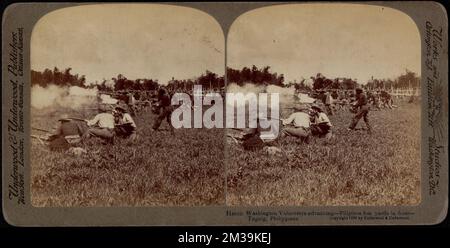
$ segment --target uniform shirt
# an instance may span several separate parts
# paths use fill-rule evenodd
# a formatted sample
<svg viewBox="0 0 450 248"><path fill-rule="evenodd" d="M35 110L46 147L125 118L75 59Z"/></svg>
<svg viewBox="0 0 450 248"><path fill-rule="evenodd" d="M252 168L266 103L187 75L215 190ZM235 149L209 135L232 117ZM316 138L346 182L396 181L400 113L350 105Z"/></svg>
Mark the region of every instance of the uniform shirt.
<svg viewBox="0 0 450 248"><path fill-rule="evenodd" d="M171 101L169 96L165 94L163 95L158 96L158 101L160 102L160 106L162 107L166 107L171 105Z"/></svg>
<svg viewBox="0 0 450 248"><path fill-rule="evenodd" d="M295 112L289 116L289 118L283 120L283 124L285 125L289 124L293 122L294 126L297 127L304 127L309 128L310 126L310 118L308 114L303 112Z"/></svg>
<svg viewBox="0 0 450 248"><path fill-rule="evenodd" d="M333 103L333 99L330 93L327 93L326 96L325 100L325 104L332 104Z"/></svg>
<svg viewBox="0 0 450 248"><path fill-rule="evenodd" d="M332 125L328 117L325 113L321 112L320 112L315 116L314 117L314 124L319 124L323 123L326 124L331 127Z"/></svg>
<svg viewBox="0 0 450 248"><path fill-rule="evenodd" d="M363 93L361 93L356 95L356 103L355 107L358 107L363 106L367 104L367 98L365 94Z"/></svg>
<svg viewBox="0 0 450 248"><path fill-rule="evenodd" d="M69 120L71 121L61 121L56 130L56 135L68 136L73 135L83 135L83 133L87 130L87 126L86 122L79 121L73 120Z"/></svg>
<svg viewBox="0 0 450 248"><path fill-rule="evenodd" d="M125 124L129 123L132 127L136 128L136 125L134 121L130 115L131 114L125 113L124 113L120 124Z"/></svg>
<svg viewBox="0 0 450 248"><path fill-rule="evenodd" d="M128 104L133 105L131 104L135 104L136 101L133 95L134 94L129 94L128 97Z"/></svg>
<svg viewBox="0 0 450 248"><path fill-rule="evenodd" d="M90 126L98 125L98 127L103 128L109 128L113 129L114 127L114 116L110 113L98 113L92 120L88 120L87 123Z"/></svg>

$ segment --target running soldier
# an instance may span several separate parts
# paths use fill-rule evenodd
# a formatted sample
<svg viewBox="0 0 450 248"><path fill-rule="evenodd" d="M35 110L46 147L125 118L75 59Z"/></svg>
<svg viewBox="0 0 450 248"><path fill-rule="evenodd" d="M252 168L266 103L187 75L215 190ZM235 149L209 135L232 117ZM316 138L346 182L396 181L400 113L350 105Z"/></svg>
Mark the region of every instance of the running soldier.
<svg viewBox="0 0 450 248"><path fill-rule="evenodd" d="M172 109L170 96L168 94L165 90L161 88L158 91L157 101L158 111L159 109L157 118L154 123L152 128L155 132L159 127L164 119L166 119L169 125L171 131L173 134L173 129L174 129L171 124L171 117Z"/></svg>
<svg viewBox="0 0 450 248"><path fill-rule="evenodd" d="M369 109L368 101L366 96L361 88L357 88L356 91L356 100L353 106L355 108L356 112L348 129L349 130L354 130L360 119L363 118L366 125L368 129L368 131L370 134L372 129L370 125L368 117Z"/></svg>

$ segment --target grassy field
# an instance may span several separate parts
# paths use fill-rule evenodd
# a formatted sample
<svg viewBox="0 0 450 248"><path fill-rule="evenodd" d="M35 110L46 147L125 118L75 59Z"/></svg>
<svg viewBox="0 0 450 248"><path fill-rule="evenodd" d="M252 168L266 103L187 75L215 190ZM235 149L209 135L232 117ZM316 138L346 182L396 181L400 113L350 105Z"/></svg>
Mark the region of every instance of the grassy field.
<svg viewBox="0 0 450 248"><path fill-rule="evenodd" d="M177 129L172 137L169 131L150 132L153 116L149 111L144 111L136 119L139 137L134 144L120 139L111 147L94 140L85 145L88 154L77 156L62 152L51 152L45 147L34 141L31 148L32 174L32 202L34 206L163 206L257 205L265 206L290 205L412 205L420 203L420 105L402 104L395 110L370 111L370 119L374 129L373 134L369 135L364 131L345 131L353 115L343 110L330 118L334 126L334 137L329 143L321 139L313 139L309 145L300 144L293 138L285 138L279 143L284 152L284 156L271 156L263 151L247 152L237 145L226 142L224 129ZM63 112L76 117L92 117L94 113L80 113L62 109L58 112L45 110L33 111L32 126L44 128L55 124L57 117ZM168 129L167 123L163 123L162 129Z"/></svg>
<svg viewBox="0 0 450 248"><path fill-rule="evenodd" d="M420 105L403 104L399 108L391 110L371 111L369 117L373 130L371 136L364 129L350 132L346 130L353 116L350 112L342 111L330 117L333 127L334 137L329 142L322 139L313 139L308 145L297 142L295 138L285 138L280 141L280 146L286 153L281 156L267 156L264 151L244 153L236 146L227 146L227 205L279 206L368 205L414 205L420 203ZM357 127L365 127L362 119Z"/></svg>
<svg viewBox="0 0 450 248"><path fill-rule="evenodd" d="M144 111L135 120L138 127L139 138L133 143L118 138L113 146L100 144L99 140L93 140L86 144L87 154L80 157L62 152L51 152L45 147L36 142L33 143L31 151L32 171L32 202L34 206L151 206L156 205L173 206L190 206L221 205L225 203L225 186L224 145L223 140L217 137L223 137L224 129L190 129L176 130L173 137L168 130L168 124L164 121L159 132L150 132L153 116L150 111ZM58 114L54 113L51 118L37 117L33 119L34 126L45 126L44 123L55 123ZM81 116L74 112L72 116Z"/></svg>

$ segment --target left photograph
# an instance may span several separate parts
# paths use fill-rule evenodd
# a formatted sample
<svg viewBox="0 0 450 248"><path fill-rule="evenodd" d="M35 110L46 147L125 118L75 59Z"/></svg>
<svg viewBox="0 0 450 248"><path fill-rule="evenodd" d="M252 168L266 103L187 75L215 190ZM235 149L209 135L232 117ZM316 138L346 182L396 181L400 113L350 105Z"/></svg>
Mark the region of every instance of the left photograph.
<svg viewBox="0 0 450 248"><path fill-rule="evenodd" d="M172 104L172 96L176 93L186 93L193 98L194 85L201 85L203 92L224 94L224 78L225 66L224 47L225 43L223 31L215 19L206 13L191 8L156 4L103 4L63 8L49 13L41 18L34 27L31 39L31 132L32 140L30 153L31 173L31 200L34 207L171 206L212 206L225 204L224 129L190 128L175 128L171 123L171 116L177 106ZM196 111L195 106L190 106L183 113Z"/></svg>

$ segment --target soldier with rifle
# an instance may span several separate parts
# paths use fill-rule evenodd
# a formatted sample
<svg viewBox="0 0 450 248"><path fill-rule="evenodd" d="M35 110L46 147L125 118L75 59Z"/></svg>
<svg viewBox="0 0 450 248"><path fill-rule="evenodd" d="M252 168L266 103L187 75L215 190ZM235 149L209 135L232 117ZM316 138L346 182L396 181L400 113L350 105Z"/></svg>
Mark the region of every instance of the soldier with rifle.
<svg viewBox="0 0 450 248"><path fill-rule="evenodd" d="M114 111L113 112L115 122L115 126L114 130L116 135L120 137L127 138L132 139L130 140L135 140L136 136L136 125L133 119L129 113L127 113L126 108L123 106L118 105L120 106L115 107Z"/></svg>
<svg viewBox="0 0 450 248"><path fill-rule="evenodd" d="M292 136L300 138L302 142L309 143L309 139L311 134L310 127L310 116L306 113L304 112L300 109L298 109L297 112L292 113L287 119L282 119L283 128L281 134L282 137L287 136Z"/></svg>
<svg viewBox="0 0 450 248"><path fill-rule="evenodd" d="M157 101L156 105L158 109L158 115L156 119L153 124L152 129L154 131L158 130L163 120L166 119L169 125L171 131L173 134L173 129L174 129L171 124L171 116L172 112L171 99L168 93L162 88L158 89Z"/></svg>
<svg viewBox="0 0 450 248"><path fill-rule="evenodd" d="M318 105L315 104L311 106L310 116L311 114L311 131L312 135L320 137L324 137L327 139L331 139L332 135L331 129L332 125L328 117Z"/></svg>
<svg viewBox="0 0 450 248"><path fill-rule="evenodd" d="M111 112L107 112L105 108L99 107L99 111L100 113L96 115L93 119L89 120L85 120L89 127L82 137L84 141L92 137L98 137L103 139L112 144L114 143L114 117Z"/></svg>
<svg viewBox="0 0 450 248"><path fill-rule="evenodd" d="M368 101L366 96L361 88L357 88L356 91L356 100L354 104L353 102L353 107L355 108L355 112L356 112L348 129L349 130L354 130L360 119L363 118L366 125L368 129L368 131L370 134L372 129L370 125L368 117L369 109Z"/></svg>

